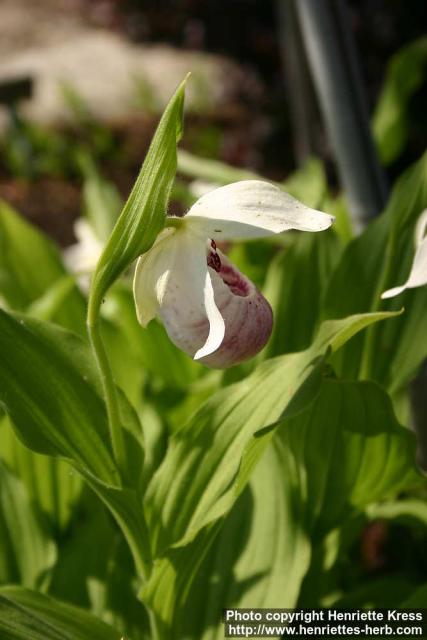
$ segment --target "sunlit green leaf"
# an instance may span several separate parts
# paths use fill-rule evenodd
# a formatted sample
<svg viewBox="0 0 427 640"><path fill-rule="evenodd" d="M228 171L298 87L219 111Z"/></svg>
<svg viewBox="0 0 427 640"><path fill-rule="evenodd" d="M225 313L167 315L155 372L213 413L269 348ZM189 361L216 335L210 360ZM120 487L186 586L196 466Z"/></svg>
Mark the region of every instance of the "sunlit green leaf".
<svg viewBox="0 0 427 640"><path fill-rule="evenodd" d="M103 178L90 157L83 156L81 161L83 172L85 177L83 185L83 213L90 223L99 239L104 242L107 241L118 218L122 205L122 200L114 184Z"/></svg>
<svg viewBox="0 0 427 640"><path fill-rule="evenodd" d="M332 232L324 234L303 234L295 235L293 243L288 248L277 255L268 271L264 294L272 306L274 318L273 333L264 352L266 357L305 349L310 343L319 320L321 304L332 270L339 258L341 250L338 238Z"/></svg>
<svg viewBox="0 0 427 640"><path fill-rule="evenodd" d="M110 509L122 528L141 569L140 557L147 561L150 552L147 540L139 493L143 470L143 454L141 444L141 430L138 420L126 399L120 393L120 416L125 432L126 454L126 469L119 470L131 487L120 489L119 474L112 457L105 408L99 392L99 382L86 344L76 336L54 326L27 318L16 319L0 310L0 349L3 355L0 365L0 401L6 409L19 436L27 446L36 451L68 458Z"/></svg>
<svg viewBox="0 0 427 640"><path fill-rule="evenodd" d="M327 181L324 167L322 161L317 158L312 157L305 161L302 167L289 176L283 183L283 188L294 197L310 207L316 209L320 207L327 193Z"/></svg>
<svg viewBox="0 0 427 640"><path fill-rule="evenodd" d="M18 587L2 587L0 591L0 629L2 640L118 640L120 636L116 630L82 609L77 608L32 591Z"/></svg>
<svg viewBox="0 0 427 640"><path fill-rule="evenodd" d="M66 287L66 305L64 296L61 305L57 305L50 314L50 318L66 327L81 333L85 333L85 306L83 298L76 288L67 278L58 250L50 239L24 219L9 206L0 202L0 294L12 309L24 311L31 305L39 305L42 299L52 307L52 297L58 295L57 287Z"/></svg>
<svg viewBox="0 0 427 640"><path fill-rule="evenodd" d="M16 582L28 587L40 588L48 577L48 573L51 569L56 559L56 546L49 534L41 515L31 501L23 483L0 462L0 583Z"/></svg>
<svg viewBox="0 0 427 640"><path fill-rule="evenodd" d="M212 531L208 526L187 547L171 549L158 563L143 595L153 607L172 639L187 636L182 629L191 629L194 638L220 638L223 631L220 624L223 607L295 607L302 581L309 567L312 544L316 544L338 525L371 502L396 494L403 489L420 484L422 480L415 467L415 444L413 434L399 425L394 417L390 401L384 391L372 383L354 383L325 379L316 398L307 408L285 419L277 429L275 438L256 468L250 483L251 493L243 494L224 524L211 549L207 549ZM187 591L200 558L200 547L207 553L189 596ZM254 440L271 442L271 431L263 429L255 435ZM183 613L189 601L198 613L189 620Z"/></svg>
<svg viewBox="0 0 427 640"><path fill-rule="evenodd" d="M114 485L116 481L116 472L109 446L108 430L104 405L94 385L96 378L85 344L76 336L54 326L27 318L16 319L0 310L0 349L2 356L0 367L0 400L10 416L14 427L25 444L37 452L66 457L85 468L108 484Z"/></svg>
<svg viewBox="0 0 427 640"><path fill-rule="evenodd" d="M327 323L322 326L314 343L307 351L270 360L258 367L250 377L215 394L171 440L165 459L150 484L147 495L147 514L154 552L161 555L168 546L187 543L207 524L226 513L245 485L238 473L244 451L255 432L302 408L313 399L320 379L319 374L322 359L329 350L334 351L339 348L356 333L373 322L388 317L380 314L354 317L338 322ZM248 466L245 472L246 482L263 448L254 455L252 450L247 451Z"/></svg>
<svg viewBox="0 0 427 640"><path fill-rule="evenodd" d="M408 498L404 499L396 500L375 504L370 504L366 511L369 518L374 519L380 519L396 521L405 524L414 524L420 526L427 526L427 505L426 501L419 498Z"/></svg>
<svg viewBox="0 0 427 640"><path fill-rule="evenodd" d="M81 491L81 479L72 467L61 459L35 453L23 445L15 434L7 417L0 421L0 456L19 477L25 486L30 498L47 517L55 530L62 530L68 524Z"/></svg>
<svg viewBox="0 0 427 640"><path fill-rule="evenodd" d="M381 301L380 297L382 292L405 281L409 271L414 251L413 238L414 227L419 214L427 205L427 153L416 165L407 171L397 183L384 214L368 226L364 233L348 245L331 278L324 306L323 317L335 318L380 309L405 309L401 316L382 326L380 330L370 329L364 337L357 338L338 355L340 364L335 360L338 371L353 376L358 376L362 365L364 377L373 377L395 392L410 380L427 354L427 316L424 312L427 305L427 287L410 290L391 300ZM366 353L367 341L371 340L369 358Z"/></svg>

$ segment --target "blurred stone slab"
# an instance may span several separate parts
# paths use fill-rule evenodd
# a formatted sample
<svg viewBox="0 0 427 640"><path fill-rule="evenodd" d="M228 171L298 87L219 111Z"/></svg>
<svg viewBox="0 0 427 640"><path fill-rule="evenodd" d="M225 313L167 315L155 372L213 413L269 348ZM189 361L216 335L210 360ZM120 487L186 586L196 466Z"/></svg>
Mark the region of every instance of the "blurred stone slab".
<svg viewBox="0 0 427 640"><path fill-rule="evenodd" d="M55 38L44 46L39 43L28 48L18 47L18 51L3 52L0 62L0 81L30 75L34 80L34 93L32 99L22 104L22 113L33 121L49 124L61 124L74 121L75 115L64 95L79 97L92 115L101 121L116 121L138 114L144 107L157 110L162 109L179 83L188 72L193 72L188 87L186 105L187 109L211 112L252 92L256 83L240 66L222 57L196 52L178 50L168 46L142 46L131 44L119 36L106 31L82 28L73 28L59 41ZM5 113L1 113L0 116L5 123Z"/></svg>

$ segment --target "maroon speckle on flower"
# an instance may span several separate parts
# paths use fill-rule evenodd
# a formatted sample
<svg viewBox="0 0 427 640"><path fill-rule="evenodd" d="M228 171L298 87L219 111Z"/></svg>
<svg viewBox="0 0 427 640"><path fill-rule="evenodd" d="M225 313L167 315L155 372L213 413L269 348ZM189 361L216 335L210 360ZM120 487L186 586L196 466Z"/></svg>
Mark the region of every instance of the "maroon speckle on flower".
<svg viewBox="0 0 427 640"><path fill-rule="evenodd" d="M220 272L221 268L221 260L216 250L216 245L213 240L212 242L211 240L212 251L209 251L209 253L207 257L207 263L209 267L213 268L216 272Z"/></svg>

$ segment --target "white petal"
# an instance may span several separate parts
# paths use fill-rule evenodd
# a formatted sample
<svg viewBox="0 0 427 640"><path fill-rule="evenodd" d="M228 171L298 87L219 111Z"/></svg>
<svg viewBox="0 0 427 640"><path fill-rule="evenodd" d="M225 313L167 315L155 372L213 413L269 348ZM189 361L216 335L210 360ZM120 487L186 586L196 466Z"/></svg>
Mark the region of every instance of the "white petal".
<svg viewBox="0 0 427 640"><path fill-rule="evenodd" d="M423 237L425 238L421 241L415 254L408 280L401 286L390 289L383 293L381 297L384 299L393 297L401 293L408 288L415 288L427 284L427 237Z"/></svg>
<svg viewBox="0 0 427 640"><path fill-rule="evenodd" d="M90 273L94 271L103 248L103 244L95 233L92 227L87 220L83 218L79 218L74 225L74 232L77 239L77 243L65 249L63 253L64 262L71 273Z"/></svg>
<svg viewBox="0 0 427 640"><path fill-rule="evenodd" d="M209 333L205 343L194 355L195 360L200 359L209 355L216 351L220 346L224 338L225 332L225 322L215 303L213 287L209 270L206 268L204 292L204 303L206 312L209 322Z"/></svg>
<svg viewBox="0 0 427 640"><path fill-rule="evenodd" d="M415 243L416 249L420 245L424 238L427 233L427 209L425 209L420 215L417 222L415 230Z"/></svg>
<svg viewBox="0 0 427 640"><path fill-rule="evenodd" d="M214 190L201 197L192 207L184 219L191 230L200 235L218 240L228 240L242 238L257 238L279 233L291 229L295 229L307 231L321 231L330 227L334 220L333 217L322 212L310 209L274 185L267 182L255 180L247 180L224 186Z"/></svg>
<svg viewBox="0 0 427 640"><path fill-rule="evenodd" d="M151 249L140 257L137 262L135 272L133 286L137 317L141 325L145 327L157 314L164 292L170 272L174 260L175 248L174 238L175 230L170 228L162 230Z"/></svg>
<svg viewBox="0 0 427 640"><path fill-rule="evenodd" d="M138 319L144 327L157 314L163 322L170 338L177 346L197 359L210 354L219 347L224 337L225 329L224 321L215 303L212 285L207 263L205 241L181 228L179 231L171 230L156 242L152 249L139 259L135 273L134 290Z"/></svg>

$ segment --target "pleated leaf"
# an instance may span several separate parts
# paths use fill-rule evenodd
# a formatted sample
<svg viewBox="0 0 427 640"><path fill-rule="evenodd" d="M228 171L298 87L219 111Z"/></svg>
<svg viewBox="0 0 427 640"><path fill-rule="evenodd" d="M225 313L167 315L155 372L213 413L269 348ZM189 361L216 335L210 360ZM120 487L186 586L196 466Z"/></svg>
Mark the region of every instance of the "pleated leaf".
<svg viewBox="0 0 427 640"><path fill-rule="evenodd" d="M36 588L42 586L56 559L56 546L37 508L31 501L24 485L4 464L0 461L0 583L16 582L28 587Z"/></svg>
<svg viewBox="0 0 427 640"><path fill-rule="evenodd" d="M324 378L317 396L306 409L286 419L277 427L274 438L254 472L249 485L250 491L242 494L214 541L211 535L217 533L210 524L188 546L172 549L159 561L143 594L145 599L155 610L165 634L172 639L184 637L207 640L219 640L223 635L221 616L223 607L291 608L296 606L302 582L310 566L312 550L330 531L370 503L384 499L424 482L415 467L415 443L413 433L397 424L388 395L373 383L345 382ZM271 442L270 431L262 430L256 437ZM183 613L190 602L196 614L190 618ZM191 581L194 572L197 576L190 590ZM203 552L205 557L199 568L200 556Z"/></svg>
<svg viewBox="0 0 427 640"><path fill-rule="evenodd" d="M3 640L120 640L120 634L113 628L82 609L61 602L33 591L17 587L5 587L0 590L0 635Z"/></svg>
<svg viewBox="0 0 427 640"><path fill-rule="evenodd" d="M89 471L105 483L114 485L116 481L116 471L109 445L109 438L105 408L96 386L96 377L86 346L78 337L52 325L27 318L16 318L0 310L0 351L2 355L0 366L0 402L5 406L14 426L23 442L35 452L66 457Z"/></svg>
<svg viewBox="0 0 427 640"><path fill-rule="evenodd" d="M321 328L313 345L306 351L273 359L259 366L250 377L215 394L171 440L165 459L150 483L147 492L147 515L154 554L161 556L168 547L189 542L202 528L228 511L243 488L263 451L264 444L249 446L256 431L272 425L285 416L301 411L312 401L318 390L324 358L328 352L337 350L357 332L372 323L388 317L382 313L348 318L342 321L325 323Z"/></svg>

